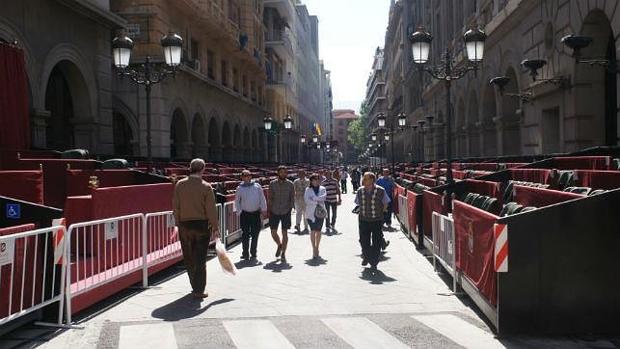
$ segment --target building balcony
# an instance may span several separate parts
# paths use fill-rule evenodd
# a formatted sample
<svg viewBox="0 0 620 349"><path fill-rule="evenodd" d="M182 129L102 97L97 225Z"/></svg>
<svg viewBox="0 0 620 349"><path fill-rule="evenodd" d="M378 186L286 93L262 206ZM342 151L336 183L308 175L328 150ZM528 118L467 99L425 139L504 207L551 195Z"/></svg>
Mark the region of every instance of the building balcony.
<svg viewBox="0 0 620 349"><path fill-rule="evenodd" d="M273 49L276 54L281 57L293 56L293 48L289 33L286 31L272 31L266 33L265 47L269 49Z"/></svg>
<svg viewBox="0 0 620 349"><path fill-rule="evenodd" d="M265 8L269 7L274 8L279 12L280 16L290 21L292 19L293 19L296 13L292 0L264 0L263 4Z"/></svg>

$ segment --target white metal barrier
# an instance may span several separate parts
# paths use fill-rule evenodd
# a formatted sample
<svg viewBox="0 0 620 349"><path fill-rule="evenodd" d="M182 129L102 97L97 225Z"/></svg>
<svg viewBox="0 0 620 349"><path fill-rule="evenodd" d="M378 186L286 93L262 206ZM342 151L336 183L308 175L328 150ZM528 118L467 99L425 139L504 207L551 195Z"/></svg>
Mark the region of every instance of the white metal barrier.
<svg viewBox="0 0 620 349"><path fill-rule="evenodd" d="M68 263L66 275L67 323L71 323L71 301L73 297L97 287L114 281L131 273L145 268L143 256L143 226L144 216L140 214L130 215L74 224L69 227L66 238L65 259Z"/></svg>
<svg viewBox="0 0 620 349"><path fill-rule="evenodd" d="M410 231L408 215L408 202L406 196L400 195L398 197L398 206L399 212L398 216L402 227L408 232Z"/></svg>
<svg viewBox="0 0 620 349"><path fill-rule="evenodd" d="M455 266L455 239L454 222L452 217L445 216L433 211L432 219L433 257L433 262L435 270L437 270L437 262L443 266L453 278L453 291L456 292L457 288L457 272Z"/></svg>
<svg viewBox="0 0 620 349"><path fill-rule="evenodd" d="M58 325L62 324L63 311L64 307L66 259L55 260L55 250L64 248L64 244L54 244L55 239L65 235L65 226L53 226L53 227L12 234L0 237L0 295L7 303L6 312L3 305L0 310L0 325L16 319L56 302L59 302ZM58 255L62 256L62 250Z"/></svg>
<svg viewBox="0 0 620 349"><path fill-rule="evenodd" d="M238 235L242 233L240 223L240 217L236 214L234 206L234 202L226 202L223 207L223 230L221 230L221 234L225 245L231 240Z"/></svg>
<svg viewBox="0 0 620 349"><path fill-rule="evenodd" d="M178 229L176 229L173 213L172 211L164 211L166 212L149 213L144 216L143 224L142 255L143 262L142 275L142 279L143 287L148 287L148 271L149 267L165 262L172 259L182 257L182 252Z"/></svg>

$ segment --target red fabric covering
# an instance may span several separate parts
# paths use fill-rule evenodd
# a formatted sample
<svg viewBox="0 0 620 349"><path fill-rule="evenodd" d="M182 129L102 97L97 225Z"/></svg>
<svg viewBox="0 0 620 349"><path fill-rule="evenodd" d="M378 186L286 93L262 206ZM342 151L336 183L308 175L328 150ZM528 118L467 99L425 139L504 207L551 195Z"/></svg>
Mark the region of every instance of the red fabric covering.
<svg viewBox="0 0 620 349"><path fill-rule="evenodd" d="M548 184L552 181L554 171L546 169L510 169L513 181L514 180L531 182L535 183Z"/></svg>
<svg viewBox="0 0 620 349"><path fill-rule="evenodd" d="M418 199L419 195L411 191L407 191L408 214L409 232L410 236L414 235L414 234L418 235L417 219Z"/></svg>
<svg viewBox="0 0 620 349"><path fill-rule="evenodd" d="M423 196L423 225L424 235L428 237L428 238L432 238L432 212L438 212L442 214L446 214L446 210L443 203L443 199L442 195L436 193L425 189Z"/></svg>
<svg viewBox="0 0 620 349"><path fill-rule="evenodd" d="M574 199L586 197L584 195L547 189L538 188L515 185L513 190L514 194L513 201L518 203L524 206L543 207Z"/></svg>
<svg viewBox="0 0 620 349"><path fill-rule="evenodd" d="M424 177L419 177L418 180L418 182L431 188L437 186L437 183L435 179L428 178Z"/></svg>
<svg viewBox="0 0 620 349"><path fill-rule="evenodd" d="M0 148L11 149L26 149L30 147L30 128L27 79L24 55L23 50L0 43Z"/></svg>
<svg viewBox="0 0 620 349"><path fill-rule="evenodd" d="M599 189L610 190L620 188L620 171L604 171L582 170L578 170L574 172L576 173L578 186L589 187L595 189Z"/></svg>
<svg viewBox="0 0 620 349"><path fill-rule="evenodd" d="M164 174L167 176L173 176L171 175L180 176L185 176L189 175L189 170L186 168L167 168L164 170Z"/></svg>
<svg viewBox="0 0 620 349"><path fill-rule="evenodd" d="M172 198L174 187L171 183L143 185L108 188L100 188L94 191L92 195L93 203L93 220L115 217L136 213L168 211L172 209Z"/></svg>
<svg viewBox="0 0 620 349"><path fill-rule="evenodd" d="M68 170L66 174L66 188L67 196L87 195L90 194L89 181L91 176L97 176L100 188L135 185L135 174L129 170Z"/></svg>
<svg viewBox="0 0 620 349"><path fill-rule="evenodd" d="M44 204L44 180L42 171L0 171L0 195L31 202L38 204Z"/></svg>
<svg viewBox="0 0 620 349"><path fill-rule="evenodd" d="M499 217L459 201L454 201L453 215L455 228L456 250L456 267L465 274L494 307L497 305L497 288L496 273L493 267L494 246L495 244L493 227Z"/></svg>
<svg viewBox="0 0 620 349"><path fill-rule="evenodd" d="M394 188L393 198L394 198L392 202L392 209L395 215L399 213L399 204L398 199L401 195L405 197L406 189L401 186L397 184L396 184Z"/></svg>
<svg viewBox="0 0 620 349"><path fill-rule="evenodd" d="M583 157L569 157L553 158L553 164L554 168L561 170L572 170L576 169L593 170L610 170L611 158L608 156L585 156Z"/></svg>
<svg viewBox="0 0 620 349"><path fill-rule="evenodd" d="M466 171L458 170L453 170L453 178L458 179L462 179L460 180L467 178L467 173Z"/></svg>
<svg viewBox="0 0 620 349"><path fill-rule="evenodd" d="M505 164L506 168L515 168L527 165L527 163L507 163Z"/></svg>
<svg viewBox="0 0 620 349"><path fill-rule="evenodd" d="M42 272L44 259L43 256L45 242L42 238L38 238L31 236L31 237L16 239L14 247L14 254L13 273L11 275L11 264L4 265L0 269L0 319L9 315L9 303L11 287L11 280L13 280L12 285L12 295L11 314L16 313L33 305L32 297L34 287L34 304L40 303L42 292ZM36 229L34 224L27 224L18 226L0 229L0 236L9 235ZM32 274L36 263L36 276ZM24 285L22 290L22 276ZM35 244L37 248L35 254ZM23 300L23 309L21 306Z"/></svg>
<svg viewBox="0 0 620 349"><path fill-rule="evenodd" d="M87 195L85 196L72 196L67 198L64 208L64 213L68 227L72 224L82 222L95 220L93 218L93 204L91 195Z"/></svg>
<svg viewBox="0 0 620 349"><path fill-rule="evenodd" d="M52 207L63 208L66 198L66 184L64 179L66 175L67 168L78 169L93 169L97 166L98 162L94 160L76 160L54 159L21 159L16 162L17 169L34 170L38 170L42 165L44 174L44 204Z"/></svg>
<svg viewBox="0 0 620 349"><path fill-rule="evenodd" d="M494 182L478 180L468 179L464 181L465 183L465 191L467 192L476 193L495 198L499 200L502 200L502 195L499 182Z"/></svg>

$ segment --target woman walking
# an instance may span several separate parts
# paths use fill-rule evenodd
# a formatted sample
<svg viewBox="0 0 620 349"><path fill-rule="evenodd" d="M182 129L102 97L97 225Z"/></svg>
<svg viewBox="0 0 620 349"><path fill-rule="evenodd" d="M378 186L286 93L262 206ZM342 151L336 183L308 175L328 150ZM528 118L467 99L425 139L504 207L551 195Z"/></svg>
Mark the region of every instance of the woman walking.
<svg viewBox="0 0 620 349"><path fill-rule="evenodd" d="M321 186L321 180L319 174L312 174L310 177L310 185L306 190L304 196L306 207L306 217L311 231L310 235L313 251L313 259L319 259L319 248L321 237L321 231L326 213L325 202L327 195L325 187Z"/></svg>

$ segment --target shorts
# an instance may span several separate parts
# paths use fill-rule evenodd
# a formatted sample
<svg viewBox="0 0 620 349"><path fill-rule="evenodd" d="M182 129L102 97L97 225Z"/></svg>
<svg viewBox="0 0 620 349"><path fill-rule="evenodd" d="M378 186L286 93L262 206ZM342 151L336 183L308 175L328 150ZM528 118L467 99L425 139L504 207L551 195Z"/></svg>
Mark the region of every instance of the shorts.
<svg viewBox="0 0 620 349"><path fill-rule="evenodd" d="M307 219L307 222L309 226L311 231L321 231L323 227L324 221L324 219L315 218L315 221L313 222L309 219Z"/></svg>
<svg viewBox="0 0 620 349"><path fill-rule="evenodd" d="M290 229L291 225L291 215L290 213L283 215L278 215L271 213L270 216L269 221L269 225L272 230L277 230L280 223L281 222L283 231L284 230L286 230Z"/></svg>

